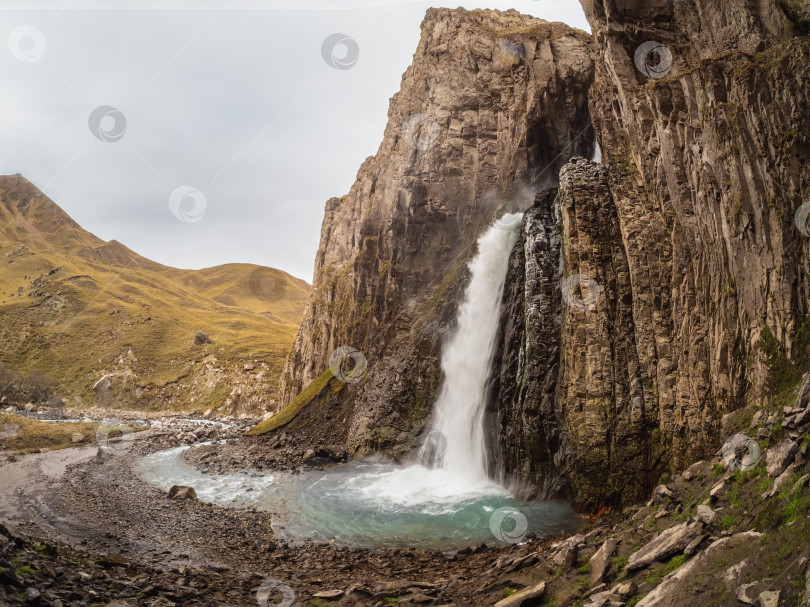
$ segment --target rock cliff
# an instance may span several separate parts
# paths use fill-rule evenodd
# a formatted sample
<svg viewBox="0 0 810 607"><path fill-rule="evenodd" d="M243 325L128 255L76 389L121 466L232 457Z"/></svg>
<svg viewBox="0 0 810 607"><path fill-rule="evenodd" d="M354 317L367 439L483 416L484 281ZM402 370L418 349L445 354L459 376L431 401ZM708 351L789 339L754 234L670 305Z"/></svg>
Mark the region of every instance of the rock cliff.
<svg viewBox="0 0 810 607"><path fill-rule="evenodd" d="M331 354L341 346L357 348L368 361L367 377L341 391L340 420L347 427L349 448L355 453L408 448L427 417L440 380L438 360L443 338L453 326L457 297L476 238L497 213L525 205L535 191L556 183L560 168L573 154L591 155L594 141L586 94L594 78L590 36L564 25L528 17L514 12L429 9L422 25L422 36L412 64L402 78L401 90L391 99L388 125L377 154L364 162L348 195L327 201L313 283L315 291L282 378L282 392L287 403L328 367Z"/></svg>
<svg viewBox="0 0 810 607"><path fill-rule="evenodd" d="M724 437L722 416L753 402L789 398L810 358L808 213L810 192L809 17L807 2L732 0L722 3L615 0L582 0L594 37L510 12L430 10L418 50L391 105L389 124L379 154L365 162L349 195L328 202L314 281L316 292L285 370L283 389L286 401L328 366L329 354L342 344L360 349L368 359L368 377L342 391L338 411L349 447L356 455L379 449L402 453L415 444L439 384L438 354L449 330L475 238L499 211L516 208L535 191L543 190L525 216L522 234L511 259L488 405L488 435L493 474L531 496L565 495L589 510L634 501L650 493L659 477L717 450ZM599 165L578 156L591 157L591 120L604 157ZM589 88L588 110L583 105L583 89Z"/></svg>
<svg viewBox="0 0 810 607"><path fill-rule="evenodd" d="M519 375L520 351L534 348L529 331L516 344L508 325L528 321L527 302L543 293L528 280L533 268L515 252L515 284L507 292L507 317L502 331L499 378L491 407L498 412L500 434L492 438L501 473L544 495L568 485L576 501L588 507L632 501L649 492L659 476L716 451L723 439L722 417L747 403L784 397L794 389L808 360L808 230L801 209L810 185L807 10L791 10L790 3L736 1L721 4L684 2L583 2L598 46L597 77L591 92L591 112L605 163L603 167L579 159L564 168L555 207L561 219L555 224L549 211L541 228L529 215L520 244L524 249L560 230L564 271L549 279L562 287L576 274L586 275L601 294L590 306L545 307L542 326L559 326L559 372L541 377ZM539 424L537 410L547 437L526 451L524 438L510 438L522 425ZM512 380L528 385L522 392L504 385ZM555 400L549 396L556 378Z"/></svg>

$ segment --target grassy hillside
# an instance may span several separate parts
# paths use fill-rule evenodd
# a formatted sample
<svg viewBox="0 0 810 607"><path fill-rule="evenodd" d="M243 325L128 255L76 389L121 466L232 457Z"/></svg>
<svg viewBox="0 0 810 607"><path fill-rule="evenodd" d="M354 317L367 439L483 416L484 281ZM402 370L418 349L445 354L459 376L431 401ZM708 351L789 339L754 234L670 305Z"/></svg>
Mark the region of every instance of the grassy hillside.
<svg viewBox="0 0 810 607"><path fill-rule="evenodd" d="M173 269L143 258L116 241L104 242L80 227L55 204L21 176L0 177L0 339L0 393L14 399L43 399L54 394L72 404L144 409L205 409L215 407L263 410L272 407L280 371L309 295L309 285L283 272L250 264L230 264L198 271ZM109 375L110 389L92 390L95 382ZM195 345L197 331L206 333L214 343Z"/></svg>

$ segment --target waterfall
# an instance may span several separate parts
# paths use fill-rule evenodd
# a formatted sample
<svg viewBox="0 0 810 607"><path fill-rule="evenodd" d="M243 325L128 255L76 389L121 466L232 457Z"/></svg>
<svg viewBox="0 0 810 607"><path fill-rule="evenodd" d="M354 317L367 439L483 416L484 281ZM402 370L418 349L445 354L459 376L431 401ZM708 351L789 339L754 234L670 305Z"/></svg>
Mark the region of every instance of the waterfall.
<svg viewBox="0 0 810 607"><path fill-rule="evenodd" d="M491 369L495 341L500 321L502 298L509 257L517 238L522 218L522 214L506 214L478 239L478 253L469 265L471 279L457 313L458 322L455 333L443 349L441 363L444 379L435 407L433 424L421 451L422 461L446 470L471 483L487 482L484 426L485 388Z"/></svg>
<svg viewBox="0 0 810 607"><path fill-rule="evenodd" d="M594 140L594 150L593 155L591 161L598 164L602 164L602 152L597 140Z"/></svg>

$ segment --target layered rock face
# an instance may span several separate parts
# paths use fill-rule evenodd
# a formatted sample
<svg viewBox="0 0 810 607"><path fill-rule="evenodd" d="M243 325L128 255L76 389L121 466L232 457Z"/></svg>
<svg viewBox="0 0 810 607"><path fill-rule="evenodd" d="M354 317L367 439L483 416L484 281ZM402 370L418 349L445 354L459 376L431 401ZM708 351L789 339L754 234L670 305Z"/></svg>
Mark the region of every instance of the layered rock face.
<svg viewBox="0 0 810 607"><path fill-rule="evenodd" d="M555 400L552 408L548 378L516 378L530 386L515 397L499 387L492 404L499 417L500 437L493 437L502 475L532 486L541 495L568 484L576 501L588 507L634 500L649 491L660 473L678 468L717 449L723 438L720 420L731 409L793 388L807 359L807 325L810 253L807 227L794 214L808 199L810 142L807 6L782 2L601 2L582 0L598 45L597 80L591 91L591 111L604 158L604 169L580 160L563 169L562 188L555 203L561 215L559 226L536 227L529 216L520 247L558 229L562 235L564 268L557 281L577 273L589 275L601 289L600 299L588 311L565 305L541 324L559 323L561 341ZM526 438L511 439L509 432L530 423L540 409L546 429L532 452L525 449ZM528 279L529 265L508 292L529 299L539 293ZM505 325L499 359L515 358L516 348ZM495 370L508 379L512 363ZM543 399L530 395L540 385Z"/></svg>
<svg viewBox="0 0 810 607"><path fill-rule="evenodd" d="M635 341L630 274L614 200L608 184L608 169L579 157L561 170L560 187L538 194L534 207L525 214L521 236L512 254L504 299L504 311L495 358L488 408L493 424L488 435L493 475L522 495L549 497L566 496L590 507L606 503L619 494L625 499L639 499L660 474L661 442L656 420L645 413L644 377Z"/></svg>
<svg viewBox="0 0 810 607"><path fill-rule="evenodd" d="M582 0L594 32L595 49L576 31L510 13L429 10L416 57L391 105L389 126L378 154L364 164L349 195L328 202L315 278L316 294L287 365L283 388L287 400L327 365L330 353L341 344L360 348L369 360L368 378L341 393L351 403L344 416L351 451L404 450L414 444L440 383L438 359L443 338L451 328L473 242L498 210L509 209L520 185L560 187L543 192L526 214L522 234L511 259L488 405L488 436L493 475L532 496L566 495L585 508L622 504L647 495L661 475L717 450L724 438L720 419L732 409L792 390L809 360L810 237L802 204L810 199L809 25L807 3L773 0L714 3L655 0ZM602 166L580 158L562 166L571 156L590 156L588 120L592 119L603 154ZM587 112L580 96L594 69Z"/></svg>
<svg viewBox="0 0 810 607"><path fill-rule="evenodd" d="M440 380L439 359L442 341L455 322L455 308L476 239L497 213L525 206L535 191L556 183L560 168L574 154L590 155L594 146L586 94L594 78L589 36L562 24L553 24L512 12L430 9L422 25L422 36L412 65L403 76L401 89L391 100L388 125L378 153L365 161L349 194L327 201L314 278L314 294L282 378L283 399L288 401L329 365L330 356L340 345L358 348L368 360L368 376L341 392L349 448L358 455L376 449L403 450L411 446L429 413Z"/></svg>

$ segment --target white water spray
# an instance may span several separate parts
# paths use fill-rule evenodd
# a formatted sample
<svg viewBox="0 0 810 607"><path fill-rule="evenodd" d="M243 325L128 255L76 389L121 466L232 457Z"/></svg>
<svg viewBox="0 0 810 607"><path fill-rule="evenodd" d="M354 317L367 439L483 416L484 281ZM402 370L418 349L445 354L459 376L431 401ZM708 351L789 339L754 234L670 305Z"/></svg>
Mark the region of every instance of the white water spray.
<svg viewBox="0 0 810 607"><path fill-rule="evenodd" d="M458 310L458 327L441 354L444 381L435 409L434 425L422 449L422 462L404 466L371 461L353 462L325 470L314 470L297 475L280 472L255 479L244 474L202 475L179 459L178 449L149 455L142 460L138 470L143 478L165 490L173 484L193 484L202 500L230 507L249 507L281 513L281 530L291 538L365 545L428 546L439 548L470 546L493 540L510 541L529 528L534 532L574 530L571 507L560 502L519 502L503 487L487 478L484 433L485 388L490 373L501 312L501 304L509 256L517 239L522 216L510 213L503 217L478 240L478 253L470 264L471 279ZM514 517L516 525L514 535L502 528L505 517ZM519 526L518 510L525 526Z"/></svg>
<svg viewBox="0 0 810 607"><path fill-rule="evenodd" d="M509 257L517 238L522 214L506 214L478 239L478 253L470 264L471 279L458 312L458 325L455 333L443 350L441 364L444 380L435 408L435 420L423 452L443 469L472 484L487 482L484 428L485 388L491 369L495 341L500 320L502 295ZM440 446L436 444L436 436L442 437Z"/></svg>

